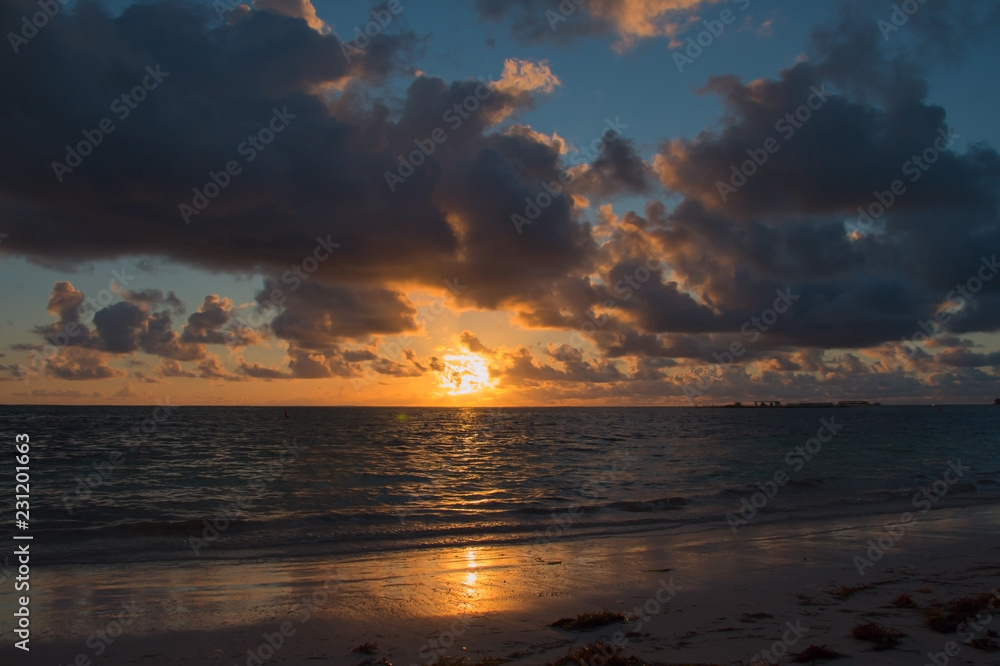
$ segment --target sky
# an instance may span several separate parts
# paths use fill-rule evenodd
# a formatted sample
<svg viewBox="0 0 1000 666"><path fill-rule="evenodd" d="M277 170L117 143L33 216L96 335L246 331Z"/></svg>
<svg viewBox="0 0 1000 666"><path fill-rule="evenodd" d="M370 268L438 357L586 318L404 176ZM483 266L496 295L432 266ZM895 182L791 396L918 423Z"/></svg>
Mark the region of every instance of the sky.
<svg viewBox="0 0 1000 666"><path fill-rule="evenodd" d="M435 406L594 405L707 405L756 400L909 403L991 403L1000 393L1000 212L997 60L1000 7L987 1L540 0L354 2L342 0L178 1L0 0L1 47L0 174L0 402L11 404L430 405Z"/></svg>

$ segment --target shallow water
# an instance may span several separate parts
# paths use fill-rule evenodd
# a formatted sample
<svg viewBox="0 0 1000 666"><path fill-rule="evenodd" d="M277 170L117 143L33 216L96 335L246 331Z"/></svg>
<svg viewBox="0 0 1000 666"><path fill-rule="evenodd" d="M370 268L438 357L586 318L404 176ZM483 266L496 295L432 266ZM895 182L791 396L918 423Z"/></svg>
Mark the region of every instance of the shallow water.
<svg viewBox="0 0 1000 666"><path fill-rule="evenodd" d="M760 506L753 522L917 510L933 499L936 507L1000 501L1000 409L989 407L881 407L793 409L624 408L480 409L298 408L286 420L281 408L178 408L167 413L148 407L0 407L0 425L6 441L23 432L31 435L31 532L46 554L36 565L145 562L209 559L268 561L298 556L353 555L427 547L519 543L670 528L688 530L727 524L727 514L737 515L744 500ZM771 487L776 472L787 475L787 481ZM13 495L0 499L11 516ZM130 434L145 421L150 434ZM961 459L962 476L947 470Z"/></svg>

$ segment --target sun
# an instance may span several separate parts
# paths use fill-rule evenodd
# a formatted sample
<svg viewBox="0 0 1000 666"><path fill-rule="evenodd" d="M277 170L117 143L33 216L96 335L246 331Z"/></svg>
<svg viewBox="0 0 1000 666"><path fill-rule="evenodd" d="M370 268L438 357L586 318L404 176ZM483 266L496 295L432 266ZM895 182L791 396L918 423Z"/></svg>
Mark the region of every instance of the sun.
<svg viewBox="0 0 1000 666"><path fill-rule="evenodd" d="M448 395L464 395L478 392L484 389L493 387L493 382L490 377L487 360L478 354L467 352L461 353L444 355L445 368L442 372L440 386L448 391Z"/></svg>

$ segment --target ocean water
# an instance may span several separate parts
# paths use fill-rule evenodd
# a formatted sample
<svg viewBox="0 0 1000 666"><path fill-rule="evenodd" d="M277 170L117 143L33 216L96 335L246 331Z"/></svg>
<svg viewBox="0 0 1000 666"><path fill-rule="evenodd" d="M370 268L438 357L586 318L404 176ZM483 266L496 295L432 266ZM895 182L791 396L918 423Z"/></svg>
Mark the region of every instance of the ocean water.
<svg viewBox="0 0 1000 666"><path fill-rule="evenodd" d="M27 433L31 439L31 535L45 559L36 565L171 561L201 559L257 561L446 546L527 543L654 530L719 529L748 502L758 511L749 522L787 521L912 510L923 508L1000 503L1000 407L880 407L788 409L636 408L457 409L411 408L297 408L260 408L44 407L0 407L0 433L9 453L5 477L13 479L14 434ZM0 500L6 517L0 536L10 539L14 506L13 480Z"/></svg>

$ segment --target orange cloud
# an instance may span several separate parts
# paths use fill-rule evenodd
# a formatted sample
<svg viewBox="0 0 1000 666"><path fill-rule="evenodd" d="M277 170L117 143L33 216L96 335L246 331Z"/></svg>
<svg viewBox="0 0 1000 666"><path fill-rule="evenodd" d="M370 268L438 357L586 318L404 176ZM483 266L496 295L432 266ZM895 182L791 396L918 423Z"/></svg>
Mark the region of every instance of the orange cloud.
<svg viewBox="0 0 1000 666"><path fill-rule="evenodd" d="M546 61L534 62L514 58L505 60L504 69L500 79L494 83L493 87L496 91L512 95L517 95L535 92L551 93L562 82L550 69Z"/></svg>
<svg viewBox="0 0 1000 666"><path fill-rule="evenodd" d="M317 14L311 0L257 0L253 3L255 8L272 11L279 14L304 19L311 28L323 34L330 32L330 28Z"/></svg>

